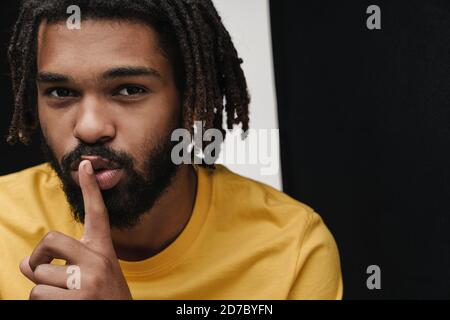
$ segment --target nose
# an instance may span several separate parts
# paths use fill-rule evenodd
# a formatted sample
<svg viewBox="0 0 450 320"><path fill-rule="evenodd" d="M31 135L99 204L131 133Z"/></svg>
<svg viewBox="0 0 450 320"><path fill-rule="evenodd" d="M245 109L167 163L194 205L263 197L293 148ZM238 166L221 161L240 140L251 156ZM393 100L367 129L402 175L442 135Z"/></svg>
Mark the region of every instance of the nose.
<svg viewBox="0 0 450 320"><path fill-rule="evenodd" d="M99 98L86 96L80 102L73 134L78 139L88 144L93 144L101 142L103 143L113 139L115 136L116 132L111 113L106 102Z"/></svg>

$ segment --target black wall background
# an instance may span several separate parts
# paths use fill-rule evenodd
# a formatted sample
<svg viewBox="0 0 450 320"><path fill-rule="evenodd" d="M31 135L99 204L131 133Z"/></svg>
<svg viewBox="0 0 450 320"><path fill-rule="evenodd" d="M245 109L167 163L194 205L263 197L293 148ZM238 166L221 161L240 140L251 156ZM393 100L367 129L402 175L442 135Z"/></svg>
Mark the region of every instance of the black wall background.
<svg viewBox="0 0 450 320"><path fill-rule="evenodd" d="M450 1L424 1L294 1L270 0L279 113L284 191L310 205L320 213L335 236L340 249L343 269L346 299L450 298L449 211L450 154L449 150L450 90ZM371 31L366 28L366 9L371 3L381 7L382 30ZM368 290L366 286L366 268L373 263L381 267L381 290Z"/></svg>
<svg viewBox="0 0 450 320"><path fill-rule="evenodd" d="M0 1L0 175L6 174L38 164L44 161L40 152L39 134L34 136L31 144L27 148L19 143L12 147L6 143L6 137L13 112L13 99L9 65L7 59L7 51L9 40L12 34L13 27L18 15L20 0L8 0L6 1Z"/></svg>
<svg viewBox="0 0 450 320"><path fill-rule="evenodd" d="M287 193L313 207L320 213L335 236L341 252L346 299L413 298L450 298L449 214L450 206L448 199L450 175L449 130L450 111L449 98L450 26L449 5L444 1L305 1L274 0L270 2L279 111L284 188ZM12 113L12 95L6 56L7 44L17 12L18 1L1 1L0 6L0 135L5 136ZM37 136L30 147L9 146L0 138L0 176L42 162ZM371 31L366 28L366 7L371 4L380 5L382 12L382 30ZM382 273L382 290L371 291L366 288L366 267L372 264L380 265Z"/></svg>

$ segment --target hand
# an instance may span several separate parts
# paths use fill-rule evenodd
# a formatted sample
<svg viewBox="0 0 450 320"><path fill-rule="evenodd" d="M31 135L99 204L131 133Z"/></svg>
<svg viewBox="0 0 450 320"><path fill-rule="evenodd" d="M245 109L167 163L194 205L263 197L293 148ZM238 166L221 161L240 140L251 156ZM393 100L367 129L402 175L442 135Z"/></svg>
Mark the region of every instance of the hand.
<svg viewBox="0 0 450 320"><path fill-rule="evenodd" d="M20 268L21 272L37 285L30 292L30 299L35 300L70 299L132 299L131 294L120 267L113 245L111 237L108 213L99 188L90 162L86 160L80 163L78 173L84 201L85 214L84 232L80 242L59 232L50 232L39 243L30 256L21 261ZM66 266L58 266L50 263L54 258L66 260Z"/></svg>

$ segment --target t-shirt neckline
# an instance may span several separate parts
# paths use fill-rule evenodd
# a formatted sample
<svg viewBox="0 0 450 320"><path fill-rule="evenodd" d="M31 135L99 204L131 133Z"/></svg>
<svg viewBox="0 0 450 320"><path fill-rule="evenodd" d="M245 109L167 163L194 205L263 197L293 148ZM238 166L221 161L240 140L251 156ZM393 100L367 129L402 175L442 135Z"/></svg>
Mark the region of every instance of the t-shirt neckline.
<svg viewBox="0 0 450 320"><path fill-rule="evenodd" d="M194 207L191 217L183 230L177 238L166 248L157 254L147 259L139 261L127 261L118 259L123 273L126 277L139 277L152 275L166 271L174 266L188 251L193 244L201 230L206 218L212 201L213 187L212 177L209 171L199 166L193 165L197 176L197 188Z"/></svg>

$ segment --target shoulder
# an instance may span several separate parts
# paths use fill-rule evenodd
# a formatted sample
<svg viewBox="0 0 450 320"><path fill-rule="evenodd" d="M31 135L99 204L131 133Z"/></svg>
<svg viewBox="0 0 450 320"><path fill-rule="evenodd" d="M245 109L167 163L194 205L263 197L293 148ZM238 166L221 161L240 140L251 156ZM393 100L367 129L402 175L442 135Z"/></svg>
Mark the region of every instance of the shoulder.
<svg viewBox="0 0 450 320"><path fill-rule="evenodd" d="M28 187L34 188L37 184L42 183L51 182L56 174L54 172L48 164L44 163L39 165L27 168L17 172L2 176L0 176L0 197L11 196L17 195L17 191L22 191Z"/></svg>
<svg viewBox="0 0 450 320"><path fill-rule="evenodd" d="M217 216L215 220L222 230L226 229L231 232L238 225L240 230L247 234L253 234L262 237L283 239L288 242L297 244L297 248L311 228L323 224L321 217L317 214L313 208L266 184L242 176L221 165L216 165L216 170L211 170L212 180L212 196L213 216ZM327 236L324 232L323 236Z"/></svg>
<svg viewBox="0 0 450 320"><path fill-rule="evenodd" d="M318 216L310 206L291 197L283 192L261 182L245 177L233 172L223 165L217 165L213 173L214 177L214 198L217 202L226 203L232 199L234 203L249 210L265 215L278 218L287 222L292 221L302 222L300 223L305 226L313 219Z"/></svg>
<svg viewBox="0 0 450 320"><path fill-rule="evenodd" d="M54 174L54 172L48 163L43 163L38 165L26 168L16 172L1 176L0 177L0 183L4 183L11 180L16 180L17 178L30 177L28 176L43 175L50 176Z"/></svg>
<svg viewBox="0 0 450 320"><path fill-rule="evenodd" d="M58 186L58 179L56 178L56 174L47 163L35 166L11 174L5 175L0 177L0 220L5 214L9 216L8 212L16 211L16 208L25 207L32 202L38 202L41 197L48 194Z"/></svg>
<svg viewBox="0 0 450 320"><path fill-rule="evenodd" d="M237 225L247 239L251 238L258 242L267 244L288 252L292 260L286 259L284 270L293 270L293 279L289 299L306 299L310 298L325 299L338 299L342 297L342 281L338 248L332 234L320 215L310 206L294 199L286 194L267 185L239 175L218 164L214 174L214 204L220 217L216 219L222 231L234 232Z"/></svg>

